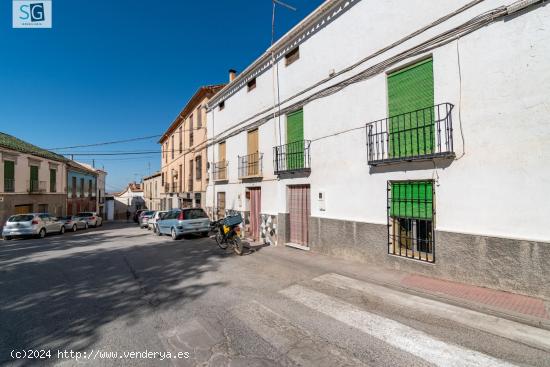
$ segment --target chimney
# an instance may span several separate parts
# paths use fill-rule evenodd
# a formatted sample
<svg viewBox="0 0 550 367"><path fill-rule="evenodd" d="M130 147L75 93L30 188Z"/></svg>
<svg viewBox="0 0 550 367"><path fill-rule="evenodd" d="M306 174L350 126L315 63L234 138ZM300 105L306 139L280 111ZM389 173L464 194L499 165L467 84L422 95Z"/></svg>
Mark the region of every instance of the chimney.
<svg viewBox="0 0 550 367"><path fill-rule="evenodd" d="M236 70L232 69L230 69L229 72L229 82L231 82L235 79L237 72Z"/></svg>

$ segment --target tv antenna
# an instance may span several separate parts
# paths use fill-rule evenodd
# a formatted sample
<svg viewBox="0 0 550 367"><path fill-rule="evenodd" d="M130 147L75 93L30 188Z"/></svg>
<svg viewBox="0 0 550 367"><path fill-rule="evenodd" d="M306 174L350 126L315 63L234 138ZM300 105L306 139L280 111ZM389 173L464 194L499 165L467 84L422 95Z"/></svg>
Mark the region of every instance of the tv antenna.
<svg viewBox="0 0 550 367"><path fill-rule="evenodd" d="M272 14L272 33L271 44L272 46L274 42L275 32L275 24L276 6L279 5L288 9L294 11L298 10L296 8L282 1L278 0L272 0L273 7Z"/></svg>

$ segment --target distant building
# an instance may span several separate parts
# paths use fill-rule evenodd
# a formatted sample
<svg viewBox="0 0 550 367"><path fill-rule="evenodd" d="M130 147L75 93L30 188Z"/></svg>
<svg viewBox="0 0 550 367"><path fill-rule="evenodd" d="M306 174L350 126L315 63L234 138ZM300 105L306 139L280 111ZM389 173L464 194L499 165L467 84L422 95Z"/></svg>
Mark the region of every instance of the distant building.
<svg viewBox="0 0 550 367"><path fill-rule="evenodd" d="M81 165L87 168L92 171L96 172L97 176L96 193L96 203L97 211L105 220L106 216L105 200L106 190L106 180L107 172L102 169L98 169L88 164L77 162Z"/></svg>
<svg viewBox="0 0 550 367"><path fill-rule="evenodd" d="M126 214L128 210L132 216L137 210L146 208L144 198L144 194L143 189L141 184L133 182L129 184L122 192L114 195L115 204L114 207L114 212L115 219L126 219Z"/></svg>
<svg viewBox="0 0 550 367"><path fill-rule="evenodd" d="M62 156L36 146L4 133L0 133L0 224L4 223L10 215L31 212L48 212L53 215L60 216L65 214L65 206L67 197L65 192L66 182L66 165L68 160Z"/></svg>
<svg viewBox="0 0 550 367"><path fill-rule="evenodd" d="M161 181L162 187L161 209L165 209L188 207L204 207L206 190L208 182L207 172L206 117L205 106L213 95L223 88L223 85L210 85L199 88L169 127L160 140L162 155Z"/></svg>
<svg viewBox="0 0 550 367"><path fill-rule="evenodd" d="M97 211L97 181L98 173L92 167L73 161L69 161L67 164L67 209L66 211L68 215L74 215L83 211Z"/></svg>
<svg viewBox="0 0 550 367"><path fill-rule="evenodd" d="M161 210L161 202L160 193L162 188L161 173L160 171L144 178L143 181L144 198L146 207L152 210Z"/></svg>

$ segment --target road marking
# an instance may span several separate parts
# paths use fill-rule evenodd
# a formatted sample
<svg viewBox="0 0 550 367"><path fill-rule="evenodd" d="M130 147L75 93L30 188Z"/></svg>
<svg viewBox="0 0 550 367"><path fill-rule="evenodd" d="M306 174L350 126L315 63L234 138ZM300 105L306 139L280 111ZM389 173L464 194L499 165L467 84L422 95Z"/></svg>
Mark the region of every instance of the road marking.
<svg viewBox="0 0 550 367"><path fill-rule="evenodd" d="M337 274L332 273L320 276L312 280L339 288L356 290L382 299L386 302L402 306L411 309L416 309L424 313L455 321L466 326L493 334L513 341L522 343L543 350L550 351L550 332L546 330L474 311L437 301L396 291L388 288L354 279Z"/></svg>
<svg viewBox="0 0 550 367"><path fill-rule="evenodd" d="M334 345L330 344L295 325L289 320L271 309L256 301L237 307L231 312L236 316L246 325L283 355L295 363L301 366L308 365L351 366L367 366L365 363L351 356L349 352Z"/></svg>
<svg viewBox="0 0 550 367"><path fill-rule="evenodd" d="M425 333L390 319L385 318L360 309L350 304L316 291L297 285L281 290L280 293L308 307L364 332L392 346L409 353L437 366L448 367L470 366L475 367L506 367L514 365L481 353L458 346L449 344L434 338Z"/></svg>

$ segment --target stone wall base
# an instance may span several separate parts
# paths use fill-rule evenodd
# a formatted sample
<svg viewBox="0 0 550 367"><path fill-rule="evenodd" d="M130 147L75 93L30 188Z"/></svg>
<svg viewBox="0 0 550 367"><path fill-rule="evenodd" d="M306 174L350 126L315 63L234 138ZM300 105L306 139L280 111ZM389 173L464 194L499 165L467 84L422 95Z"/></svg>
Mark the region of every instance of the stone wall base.
<svg viewBox="0 0 550 367"><path fill-rule="evenodd" d="M309 234L311 251L413 273L417 273L453 281L550 299L550 243L502 238L437 231L435 237L435 263L429 263L388 254L388 242L386 225L311 217L309 223ZM279 224L279 235L287 235L282 230Z"/></svg>

